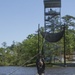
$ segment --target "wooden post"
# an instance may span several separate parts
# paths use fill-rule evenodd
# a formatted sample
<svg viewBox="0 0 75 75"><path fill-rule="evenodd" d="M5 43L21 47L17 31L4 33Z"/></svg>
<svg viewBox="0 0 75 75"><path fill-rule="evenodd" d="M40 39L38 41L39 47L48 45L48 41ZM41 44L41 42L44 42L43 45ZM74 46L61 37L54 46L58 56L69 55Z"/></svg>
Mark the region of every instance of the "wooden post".
<svg viewBox="0 0 75 75"><path fill-rule="evenodd" d="M66 65L66 57L65 46L65 23L64 25L64 68Z"/></svg>

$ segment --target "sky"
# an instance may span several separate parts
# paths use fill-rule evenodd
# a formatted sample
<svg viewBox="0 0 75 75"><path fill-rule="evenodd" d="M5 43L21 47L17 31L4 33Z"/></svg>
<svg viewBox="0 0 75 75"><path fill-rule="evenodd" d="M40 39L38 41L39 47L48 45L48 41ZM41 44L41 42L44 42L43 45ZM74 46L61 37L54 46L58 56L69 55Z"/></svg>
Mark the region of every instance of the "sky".
<svg viewBox="0 0 75 75"><path fill-rule="evenodd" d="M22 42L29 34L33 34L36 33L36 32L38 28L38 24L40 24L40 26L44 26L44 7L43 0L0 0L0 47L2 47L2 43L5 42L6 42L8 47L9 46L12 44L12 41L18 42ZM75 9L74 11L75 7L75 0L61 0L61 7L62 5L61 10L61 16L64 16L68 14L68 15L75 16Z"/></svg>

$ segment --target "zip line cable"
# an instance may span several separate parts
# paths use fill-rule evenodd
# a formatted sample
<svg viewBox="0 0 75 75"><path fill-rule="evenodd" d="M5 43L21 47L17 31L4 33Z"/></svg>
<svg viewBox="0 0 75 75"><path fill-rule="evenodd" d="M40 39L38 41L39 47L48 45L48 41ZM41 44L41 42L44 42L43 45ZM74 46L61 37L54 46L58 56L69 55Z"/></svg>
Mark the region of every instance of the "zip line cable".
<svg viewBox="0 0 75 75"><path fill-rule="evenodd" d="M37 55L34 56L23 64L22 66L23 66L32 60L40 53L39 50L39 26L41 25L38 25L38 51ZM19 69L18 67L17 69L16 69L7 75L11 75ZM25 55L23 53L23 55L21 57ZM18 59L19 60L22 58Z"/></svg>
<svg viewBox="0 0 75 75"><path fill-rule="evenodd" d="M23 66L29 62L30 61L34 59L38 54L36 55L27 61L21 66ZM16 69L7 75L12 75L18 70L20 69L18 68Z"/></svg>

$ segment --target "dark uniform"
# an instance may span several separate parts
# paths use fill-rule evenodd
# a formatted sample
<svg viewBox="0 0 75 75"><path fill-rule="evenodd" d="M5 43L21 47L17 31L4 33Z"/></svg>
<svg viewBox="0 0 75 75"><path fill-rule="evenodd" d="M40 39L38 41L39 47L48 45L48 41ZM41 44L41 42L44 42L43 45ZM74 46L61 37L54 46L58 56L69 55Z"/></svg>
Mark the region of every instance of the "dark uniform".
<svg viewBox="0 0 75 75"><path fill-rule="evenodd" d="M40 57L38 57L36 61L37 71L39 75L42 75L40 74L44 73L45 67L44 58Z"/></svg>

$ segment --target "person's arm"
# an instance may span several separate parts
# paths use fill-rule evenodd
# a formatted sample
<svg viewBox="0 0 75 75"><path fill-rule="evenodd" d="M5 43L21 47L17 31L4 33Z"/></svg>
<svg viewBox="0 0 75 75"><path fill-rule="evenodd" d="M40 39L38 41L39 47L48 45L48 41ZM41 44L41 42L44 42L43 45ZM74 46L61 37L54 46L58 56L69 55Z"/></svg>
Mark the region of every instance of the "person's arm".
<svg viewBox="0 0 75 75"><path fill-rule="evenodd" d="M45 69L45 63L43 58L43 69Z"/></svg>

